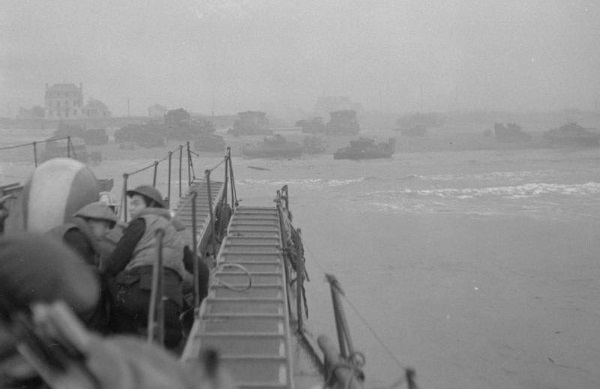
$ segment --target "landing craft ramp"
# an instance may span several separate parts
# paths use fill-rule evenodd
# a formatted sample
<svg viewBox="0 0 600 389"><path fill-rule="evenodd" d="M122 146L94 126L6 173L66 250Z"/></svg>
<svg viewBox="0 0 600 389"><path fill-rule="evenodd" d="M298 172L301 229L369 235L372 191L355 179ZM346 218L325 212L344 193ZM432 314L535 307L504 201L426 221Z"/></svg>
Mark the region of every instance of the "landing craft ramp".
<svg viewBox="0 0 600 389"><path fill-rule="evenodd" d="M289 316L280 224L277 208L273 207L238 207L231 220L217 258L219 264L207 297L202 305L182 355L183 362L192 362L198 359L201 349L212 348L219 350L225 368L229 371L240 388L293 388Z"/></svg>
<svg viewBox="0 0 600 389"><path fill-rule="evenodd" d="M218 205L218 199L222 197L224 186L222 182L210 181L210 188L212 200L213 201L209 202L208 195L208 187L206 181L201 180L192 182L186 195L179 200L176 211L176 219L181 222L186 229L180 232L183 237L185 244L193 248L192 208L191 193L197 192L196 203L197 237L198 246L197 253L202 254L207 246L214 227L210 222L210 202L215 212Z"/></svg>

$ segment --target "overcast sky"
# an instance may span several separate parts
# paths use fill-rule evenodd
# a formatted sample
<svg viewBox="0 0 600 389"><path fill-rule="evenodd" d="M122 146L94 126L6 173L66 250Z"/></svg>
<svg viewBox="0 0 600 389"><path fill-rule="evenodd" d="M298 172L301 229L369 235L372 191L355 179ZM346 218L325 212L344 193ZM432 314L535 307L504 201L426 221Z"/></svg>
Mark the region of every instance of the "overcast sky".
<svg viewBox="0 0 600 389"><path fill-rule="evenodd" d="M568 108L594 109L600 99L600 2L592 0L449 1L351 0L46 0L42 1L0 0L0 83L1 114L6 114L9 102L14 116L20 106L42 105L45 83L83 83L85 99L94 98L105 102L115 115L126 114L129 97L133 114L145 114L148 106L158 103L171 108L183 107L196 112L234 113L250 109L301 109L310 113L319 95L344 95L368 109L395 112L462 109L545 110Z"/></svg>

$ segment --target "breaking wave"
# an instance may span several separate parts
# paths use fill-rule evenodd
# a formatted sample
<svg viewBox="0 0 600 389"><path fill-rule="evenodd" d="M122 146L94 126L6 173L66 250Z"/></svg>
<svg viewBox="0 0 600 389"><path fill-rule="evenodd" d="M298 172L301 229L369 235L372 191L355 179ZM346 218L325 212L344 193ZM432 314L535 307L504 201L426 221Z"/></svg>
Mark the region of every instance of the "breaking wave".
<svg viewBox="0 0 600 389"><path fill-rule="evenodd" d="M578 196L595 195L600 193L600 183L594 182L590 182L582 184L563 184L531 183L522 185L474 188L448 188L426 189L411 189L380 191L363 194L362 197L386 197L390 198L401 197L432 197L445 198L466 199L479 198L487 196L494 196L513 199L524 198L530 198L553 194L568 196Z"/></svg>
<svg viewBox="0 0 600 389"><path fill-rule="evenodd" d="M318 187L335 187L359 183L369 179L367 176L354 179L323 179L317 178L295 179L276 180L262 179L243 179L238 181L238 185L245 185L252 186L256 185L277 186L289 185L290 186L298 186L315 188Z"/></svg>
<svg viewBox="0 0 600 389"><path fill-rule="evenodd" d="M428 175L410 175L402 178L405 179L417 179L427 181L446 181L469 180L495 180L502 179L500 180L531 179L537 177L542 177L551 175L556 172L553 170L539 170L535 171L499 171L482 173L466 174L450 174Z"/></svg>
<svg viewBox="0 0 600 389"><path fill-rule="evenodd" d="M522 185L476 188L465 188L461 189L455 188L427 189L413 191L407 188L405 193L409 194L414 193L423 196L451 197L459 199L467 199L485 196L498 196L508 198L528 198L551 194L556 194L565 196L574 195L594 195L600 193L600 183L592 182L569 185L563 184L531 183Z"/></svg>

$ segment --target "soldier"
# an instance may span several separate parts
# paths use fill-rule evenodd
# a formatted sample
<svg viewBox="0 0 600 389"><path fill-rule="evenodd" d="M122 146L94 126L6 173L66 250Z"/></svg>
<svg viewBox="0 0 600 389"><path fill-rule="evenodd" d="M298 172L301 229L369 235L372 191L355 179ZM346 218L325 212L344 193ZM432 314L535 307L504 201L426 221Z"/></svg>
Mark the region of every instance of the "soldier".
<svg viewBox="0 0 600 389"><path fill-rule="evenodd" d="M172 355L163 349L139 339L126 336L102 337L87 331L71 313L81 316L95 307L98 300L99 287L90 267L85 265L76 253L60 242L47 236L29 233L23 233L18 235L0 236L0 388L47 388L42 381L53 387L59 387L111 389L147 389L170 388L193 389L216 387L226 389L234 388L230 377L222 371L214 371L214 363L191 365L182 364ZM82 369L88 374L75 374Z"/></svg>
<svg viewBox="0 0 600 389"><path fill-rule="evenodd" d="M70 222L54 228L49 231L48 234L60 239L68 246L72 248L84 259L87 264L92 265L97 268L99 267L99 261L102 254L102 250L99 244L117 223L117 218L113 211L103 202L95 202L86 205L75 213Z"/></svg>
<svg viewBox="0 0 600 389"><path fill-rule="evenodd" d="M107 259L105 273L110 279L110 287L112 315L111 320L112 329L119 333L145 334L148 323L148 314L152 283L153 265L156 261L156 251L157 243L155 233L160 229L164 230L163 253L164 274L163 279L164 290L165 336L165 345L170 349L178 346L182 337L179 316L183 302L181 282L186 275L183 261L184 243L175 226L160 192L152 186L143 185L126 192L131 199L130 206L132 219L111 255Z"/></svg>
<svg viewBox="0 0 600 389"><path fill-rule="evenodd" d="M101 202L95 202L87 205L77 211L69 223L51 229L47 234L61 241L76 252L86 263L92 267L92 271L101 286L101 295L96 309L82 318L87 326L95 330L103 333L108 331L109 308L107 296L107 289L105 280L99 269L100 261L104 254L100 243L117 222L116 216L107 205Z"/></svg>

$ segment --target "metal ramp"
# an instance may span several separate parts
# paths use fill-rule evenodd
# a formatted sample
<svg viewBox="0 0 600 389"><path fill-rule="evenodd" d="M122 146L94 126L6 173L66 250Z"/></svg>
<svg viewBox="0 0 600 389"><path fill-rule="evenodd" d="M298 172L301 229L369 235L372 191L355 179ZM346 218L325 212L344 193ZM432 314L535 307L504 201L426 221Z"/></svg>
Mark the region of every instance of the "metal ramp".
<svg viewBox="0 0 600 389"><path fill-rule="evenodd" d="M200 255L207 244L211 234L213 227L210 222L210 218L208 192L206 181L194 181L189 188L186 196L181 198L176 210L176 218L186 229L180 232L184 240L185 244L192 247L193 243L192 216L192 203L189 199L193 191L197 191L196 205L197 239ZM221 197L224 186L222 182L211 181L211 189L213 212L217 207L217 200Z"/></svg>
<svg viewBox="0 0 600 389"><path fill-rule="evenodd" d="M238 387L243 388L293 388L290 349L290 332L284 262L281 251L282 245L278 210L274 207L239 207L231 219L226 237L223 242L218 257L219 269L214 275L208 296L203 302L199 316L194 324L182 356L183 362L192 362L198 359L201 349L213 348L219 351L225 368L231 373ZM252 277L252 286L244 291L240 291L248 286L249 275L237 266L227 267L231 264L241 265Z"/></svg>

